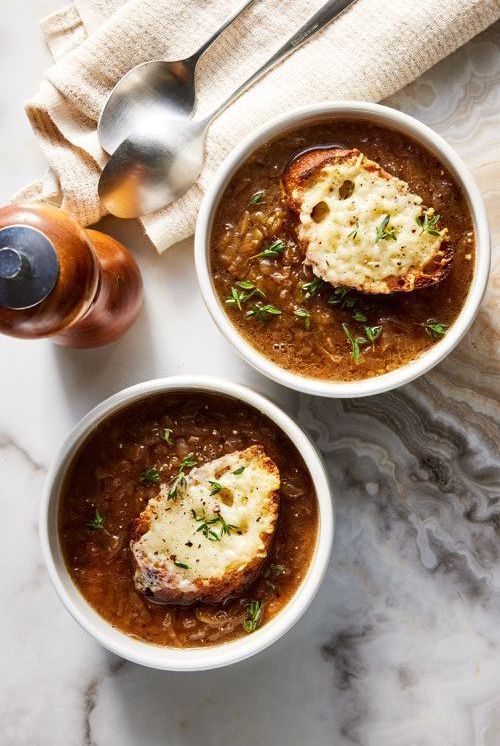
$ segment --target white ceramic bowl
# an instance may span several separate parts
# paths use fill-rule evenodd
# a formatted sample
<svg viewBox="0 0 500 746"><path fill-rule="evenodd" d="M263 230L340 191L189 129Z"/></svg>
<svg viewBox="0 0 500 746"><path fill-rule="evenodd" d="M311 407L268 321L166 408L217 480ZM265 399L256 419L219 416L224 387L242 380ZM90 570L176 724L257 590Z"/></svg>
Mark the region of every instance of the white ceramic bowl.
<svg viewBox="0 0 500 746"><path fill-rule="evenodd" d="M205 195L199 212L195 237L195 259L198 278L202 293L210 313L221 331L245 360L264 375L288 387L311 394L333 397L357 397L381 393L402 385L425 373L446 357L466 333L476 315L486 287L490 264L490 242L487 218L482 198L467 167L446 141L427 126L410 116L385 106L362 102L326 102L294 110L266 124L236 147L220 166ZM444 338L419 357L401 368L380 376L353 382L337 382L303 377L282 368L261 354L243 338L228 318L217 296L211 275L209 253L213 219L220 199L230 179L250 154L263 143L289 130L308 123L335 118L365 120L402 132L420 143L439 158L453 176L463 191L473 219L476 243L476 252L473 281L464 307Z"/></svg>
<svg viewBox="0 0 500 746"><path fill-rule="evenodd" d="M44 559L52 582L62 602L78 623L93 637L105 647L120 656L136 663L163 670L192 671L220 667L242 660L263 650L287 632L309 606L323 579L330 556L334 531L334 516L329 482L319 454L307 436L278 406L246 387L217 379L194 376L181 376L148 381L120 391L91 410L77 425L61 447L46 482L40 513L40 537ZM75 586L66 568L62 554L57 531L57 517L61 488L68 468L75 453L86 436L109 415L128 404L153 394L176 390L208 391L224 394L251 405L268 417L289 437L301 455L310 473L317 495L319 521L317 543L308 573L295 594L281 612L255 632L228 643L204 648L177 649L159 646L136 640L113 627L90 606Z"/></svg>

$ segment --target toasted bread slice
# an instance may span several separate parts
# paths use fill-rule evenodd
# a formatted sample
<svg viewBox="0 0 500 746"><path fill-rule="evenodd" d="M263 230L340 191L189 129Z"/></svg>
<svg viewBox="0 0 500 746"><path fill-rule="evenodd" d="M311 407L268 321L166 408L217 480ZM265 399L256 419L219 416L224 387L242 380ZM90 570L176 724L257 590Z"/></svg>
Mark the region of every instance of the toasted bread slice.
<svg viewBox="0 0 500 746"><path fill-rule="evenodd" d="M282 180L284 192L289 206L299 218L298 238L305 251L305 263L310 266L315 274L332 285L352 288L365 293L381 293L406 292L438 283L447 275L453 256L453 249L448 239L447 229L438 227L439 218L432 208L424 210L420 196L412 193L407 183L389 173L356 149L325 148L308 151L294 160L285 170Z"/></svg>
<svg viewBox="0 0 500 746"><path fill-rule="evenodd" d="M245 450L232 453L192 469L178 489L176 499L169 499L169 485L162 485L159 495L151 500L133 525L130 545L135 566L134 582L138 590L157 602L187 604L196 601L217 602L240 592L256 577L266 558L274 535L278 516L280 477L277 467L260 446L251 446Z"/></svg>

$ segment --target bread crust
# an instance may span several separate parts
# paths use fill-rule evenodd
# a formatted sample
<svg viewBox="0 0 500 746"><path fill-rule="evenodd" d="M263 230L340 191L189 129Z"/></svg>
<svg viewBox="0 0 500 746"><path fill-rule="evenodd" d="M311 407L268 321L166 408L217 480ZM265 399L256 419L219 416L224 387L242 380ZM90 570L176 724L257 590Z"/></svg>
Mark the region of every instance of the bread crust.
<svg viewBox="0 0 500 746"><path fill-rule="evenodd" d="M287 164L282 176L282 188L286 203L297 220L300 215L304 190L321 181L323 168L329 165L340 165L362 155L358 149L343 149L334 147L308 150ZM389 276L384 279L386 288L373 291L365 284L356 284L344 285L364 293L371 294L405 292L426 288L440 283L448 275L455 252L452 242L444 235L438 250L429 262L419 268L418 272L404 276ZM299 242L306 254L305 262L317 276L322 277L317 265L307 254L309 243L306 232L302 230L299 222L297 234ZM391 179L391 175L377 163L366 159L364 169L368 172L376 172L379 177L387 180Z"/></svg>

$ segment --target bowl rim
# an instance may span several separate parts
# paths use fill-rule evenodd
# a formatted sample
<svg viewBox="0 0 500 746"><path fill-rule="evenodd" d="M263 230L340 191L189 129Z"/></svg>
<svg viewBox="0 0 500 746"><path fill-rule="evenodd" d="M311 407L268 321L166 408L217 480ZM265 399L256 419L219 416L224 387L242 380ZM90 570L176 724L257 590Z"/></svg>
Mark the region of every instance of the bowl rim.
<svg viewBox="0 0 500 746"><path fill-rule="evenodd" d="M135 663L158 669L174 671L197 671L217 668L241 661L262 651L281 637L296 623L311 603L325 576L331 553L334 534L334 502L326 469L318 451L308 436L279 406L247 386L208 376L181 375L150 380L121 390L103 401L87 413L74 427L61 446L46 478L39 512L39 533L43 558L51 581L60 600L76 621L88 634L112 652ZM272 619L252 634L229 642L204 648L170 648L137 640L116 629L91 607L72 580L63 559L59 540L57 520L60 492L65 475L75 453L87 435L109 415L133 402L154 394L178 390L214 392L241 400L269 417L292 441L306 464L315 488L318 507L318 532L315 551L305 578L283 609Z"/></svg>
<svg viewBox="0 0 500 746"><path fill-rule="evenodd" d="M468 168L460 157L446 141L429 127L410 115L384 105L368 102L330 101L300 107L274 118L246 138L233 149L218 168L202 200L195 231L195 263L199 285L206 305L218 328L244 360L265 376L292 389L311 394L335 398L358 397L379 394L408 383L427 372L446 357L461 340L474 320L486 289L490 266L490 239L488 222L483 199ZM476 242L474 272L467 298L457 318L450 327L445 337L417 358L398 369L375 377L350 382L332 381L304 377L286 370L264 356L243 337L232 323L220 304L211 276L209 250L213 219L221 196L230 178L248 156L264 142L300 124L329 117L362 119L394 129L413 138L441 160L454 177L464 194L472 217Z"/></svg>

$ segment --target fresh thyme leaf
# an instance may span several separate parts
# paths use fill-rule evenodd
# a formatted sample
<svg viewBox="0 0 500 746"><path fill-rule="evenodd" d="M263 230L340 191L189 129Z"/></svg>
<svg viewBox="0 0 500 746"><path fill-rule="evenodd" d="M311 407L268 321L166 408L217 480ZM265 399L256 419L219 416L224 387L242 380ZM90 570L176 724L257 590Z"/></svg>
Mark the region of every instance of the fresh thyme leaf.
<svg viewBox="0 0 500 746"><path fill-rule="evenodd" d="M352 358L356 364L359 362L360 354L360 345L366 343L366 338L359 336L355 337L350 331L348 326L346 323L342 323L342 328L345 334L351 345L352 350L351 353Z"/></svg>
<svg viewBox="0 0 500 746"><path fill-rule="evenodd" d="M303 320L306 331L309 331L311 322L310 321L310 312L305 309L299 308L294 311L294 315Z"/></svg>
<svg viewBox="0 0 500 746"><path fill-rule="evenodd" d="M365 326L364 328L368 341L371 342L372 348L374 351L374 344L375 340L379 337L382 332L383 328L380 324L376 326Z"/></svg>
<svg viewBox="0 0 500 746"><path fill-rule="evenodd" d="M261 204L264 202L265 190L259 190L252 195L249 200L250 205L251 204Z"/></svg>
<svg viewBox="0 0 500 746"><path fill-rule="evenodd" d="M222 490L222 485L218 482L210 480L209 479L209 484L212 485L212 489L210 493L210 496L217 494Z"/></svg>
<svg viewBox="0 0 500 746"><path fill-rule="evenodd" d="M229 297L224 300L227 305L236 305L242 311L242 303L244 299L244 293L240 293L237 288L233 286L231 289Z"/></svg>
<svg viewBox="0 0 500 746"><path fill-rule="evenodd" d="M438 340L443 337L446 333L448 325L440 322L434 319L429 319L424 323L420 324L425 330L428 335L435 340Z"/></svg>
<svg viewBox="0 0 500 746"><path fill-rule="evenodd" d="M251 257L252 259L260 257L269 258L275 257L282 253L285 250L286 246L285 242L281 239L277 239L270 244L261 252Z"/></svg>
<svg viewBox="0 0 500 746"><path fill-rule="evenodd" d="M230 534L232 530L238 530L238 527L232 524L228 524L224 519L221 513L218 514L218 519L221 526L221 536L225 534L229 535Z"/></svg>
<svg viewBox="0 0 500 746"><path fill-rule="evenodd" d="M236 282L236 285L242 289L247 290L252 290L256 288L256 287L252 281L246 280L241 280Z"/></svg>
<svg viewBox="0 0 500 746"><path fill-rule="evenodd" d="M168 499L175 499L177 496L178 489L185 484L185 473L181 470L173 479L170 485L168 493Z"/></svg>
<svg viewBox="0 0 500 746"><path fill-rule="evenodd" d="M195 521L200 523L200 525L196 531L199 532L201 531L206 538L212 540L219 541L220 537L213 531L209 528L215 520L213 519L207 520L205 515L203 512L199 517L196 513L192 508L192 514ZM212 539L210 535L210 534L212 534Z"/></svg>
<svg viewBox="0 0 500 746"><path fill-rule="evenodd" d="M276 315L281 315L281 310L271 304L262 305L261 303L254 303L253 307L248 311L246 312L245 317L248 318L257 318L260 322L264 324L269 321L270 317Z"/></svg>
<svg viewBox="0 0 500 746"><path fill-rule="evenodd" d="M99 530L104 529L105 520L105 516L101 515L98 509L96 508L94 517L87 523L87 527L91 530Z"/></svg>
<svg viewBox="0 0 500 746"><path fill-rule="evenodd" d="M246 467L242 466L236 469L236 470L231 473L234 475L238 475L242 474Z"/></svg>
<svg viewBox="0 0 500 746"><path fill-rule="evenodd" d="M416 222L421 228L421 235L426 232L427 232L431 235L439 237L441 234L437 227L437 223L441 220L441 214L430 215L426 212L424 215L416 218Z"/></svg>
<svg viewBox="0 0 500 746"><path fill-rule="evenodd" d="M262 620L262 605L260 601L251 600L248 607L246 619L242 623L243 628L247 633L251 633L255 631L259 626Z"/></svg>
<svg viewBox="0 0 500 746"><path fill-rule="evenodd" d="M265 294L252 282L249 280L240 280L231 288L230 295L224 302L228 305L235 305L239 308L240 312L244 303L255 295L264 298Z"/></svg>
<svg viewBox="0 0 500 746"><path fill-rule="evenodd" d="M177 498L178 489L186 484L186 480L185 473L185 469L193 467L197 465L197 459L195 458L193 453L189 453L182 461L177 474L173 479L170 485L168 493L168 500Z"/></svg>
<svg viewBox="0 0 500 746"><path fill-rule="evenodd" d="M174 565L180 568L185 569L190 569L190 567L185 563L177 561L174 561Z"/></svg>
<svg viewBox="0 0 500 746"><path fill-rule="evenodd" d="M397 240L395 231L393 228L388 230L389 222L391 217L388 213L382 220L379 226L376 227L376 236L375 241L377 242L381 240L390 238L395 241Z"/></svg>
<svg viewBox="0 0 500 746"><path fill-rule="evenodd" d="M358 233L359 229L359 221L356 221L354 229L349 233L347 237L355 239Z"/></svg>
<svg viewBox="0 0 500 746"><path fill-rule="evenodd" d="M233 530L238 530L237 526L227 523L220 512L216 514L211 518L209 520L203 512L199 517L194 509L192 509L191 513L195 521L201 523L196 532L202 532L206 539L213 541L220 541L224 535L230 535ZM215 528L219 528L220 532L218 535L215 530Z"/></svg>
<svg viewBox="0 0 500 746"><path fill-rule="evenodd" d="M328 304L333 305L338 305L343 308L346 304L346 302L351 300L351 297L349 295L351 291L348 288L340 287L335 288L333 293L328 301Z"/></svg>
<svg viewBox="0 0 500 746"><path fill-rule="evenodd" d="M164 430L161 437L167 444L172 445L173 443L172 432L174 432L170 429L164 429Z"/></svg>
<svg viewBox="0 0 500 746"><path fill-rule="evenodd" d="M271 571L276 574L278 574L282 573L286 569L284 565L282 564L276 564L272 563L270 566Z"/></svg>
<svg viewBox="0 0 500 746"><path fill-rule="evenodd" d="M139 477L139 481L145 483L159 484L161 480L160 473L156 467L152 467L143 471Z"/></svg>
<svg viewBox="0 0 500 746"><path fill-rule="evenodd" d="M183 460L181 464L181 469L189 468L193 467L197 465L197 460L194 456L194 453L189 453Z"/></svg>
<svg viewBox="0 0 500 746"><path fill-rule="evenodd" d="M320 278L315 277L314 279L309 282L302 284L301 288L301 292L303 299L314 297L318 292L326 283Z"/></svg>
<svg viewBox="0 0 500 746"><path fill-rule="evenodd" d="M368 320L367 319L366 315L359 311L357 311L353 314L353 319L356 321L361 322L365 322Z"/></svg>
<svg viewBox="0 0 500 746"><path fill-rule="evenodd" d="M342 287L336 287L327 304L338 306L344 310L351 312L354 321L363 323L367 321L365 310L370 310L371 307L355 293L348 288Z"/></svg>
<svg viewBox="0 0 500 746"><path fill-rule="evenodd" d="M205 521L201 524L197 530L197 533L201 531L206 538L211 541L220 541L223 535L218 535L215 531L209 528L213 521L214 520Z"/></svg>

